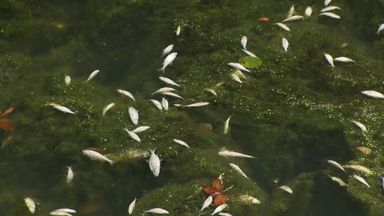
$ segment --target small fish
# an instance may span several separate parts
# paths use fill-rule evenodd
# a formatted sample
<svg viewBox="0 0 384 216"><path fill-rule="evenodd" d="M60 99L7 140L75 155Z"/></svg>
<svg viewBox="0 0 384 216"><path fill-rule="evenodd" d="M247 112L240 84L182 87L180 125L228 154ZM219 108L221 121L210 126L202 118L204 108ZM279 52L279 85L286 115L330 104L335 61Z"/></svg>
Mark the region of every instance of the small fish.
<svg viewBox="0 0 384 216"><path fill-rule="evenodd" d="M102 115L105 116L106 112L111 109L111 108L115 106L115 103L111 103L107 105L103 108Z"/></svg>
<svg viewBox="0 0 384 216"><path fill-rule="evenodd" d="M289 10L287 14L287 18L292 17L295 12L295 7L296 6L292 5Z"/></svg>
<svg viewBox="0 0 384 216"><path fill-rule="evenodd" d="M337 57L333 60L335 61L347 63L355 63L355 61L347 57Z"/></svg>
<svg viewBox="0 0 384 216"><path fill-rule="evenodd" d="M370 188L370 186L367 182L363 177L357 175L353 175L354 178L358 181L365 185L369 188Z"/></svg>
<svg viewBox="0 0 384 216"><path fill-rule="evenodd" d="M164 60L162 68L159 69L159 71L165 72L165 68L171 64L172 64L172 63L175 59L176 58L178 53L177 52L173 52L173 53L168 54Z"/></svg>
<svg viewBox="0 0 384 216"><path fill-rule="evenodd" d="M133 95L133 94L128 91L120 89L117 89L117 92L132 99L134 102L135 100L135 99Z"/></svg>
<svg viewBox="0 0 384 216"><path fill-rule="evenodd" d="M82 151L83 155L84 155L91 159L92 160L96 161L107 162L111 165L115 164L114 163L113 161L109 159L105 156L95 151L87 149L83 150Z"/></svg>
<svg viewBox="0 0 384 216"><path fill-rule="evenodd" d="M69 184L72 182L74 175L72 168L69 166L67 167L68 171L67 169L66 183Z"/></svg>
<svg viewBox="0 0 384 216"><path fill-rule="evenodd" d="M149 127L151 126L140 126L136 128L131 132L138 133L143 132L151 128Z"/></svg>
<svg viewBox="0 0 384 216"><path fill-rule="evenodd" d="M289 186L283 185L278 188L290 194L294 193L293 192L293 191Z"/></svg>
<svg viewBox="0 0 384 216"><path fill-rule="evenodd" d="M252 71L246 68L242 65L239 63L229 63L227 64L233 68L238 69L242 71L249 72L249 73Z"/></svg>
<svg viewBox="0 0 384 216"><path fill-rule="evenodd" d="M75 115L76 113L68 108L64 106L54 103L50 103L47 105L49 105L58 110L62 112Z"/></svg>
<svg viewBox="0 0 384 216"><path fill-rule="evenodd" d="M169 78L161 76L159 76L159 79L167 84L175 86L180 87L180 85Z"/></svg>
<svg viewBox="0 0 384 216"><path fill-rule="evenodd" d="M201 212L203 210L212 204L213 198L212 196L208 196L208 197L204 202L200 210Z"/></svg>
<svg viewBox="0 0 384 216"><path fill-rule="evenodd" d="M334 13L330 12L323 12L325 13L320 13L319 17L320 16L325 16L336 19L340 19L342 18L338 15Z"/></svg>
<svg viewBox="0 0 384 216"><path fill-rule="evenodd" d="M361 165L356 164L352 164L350 165L345 165L342 167L349 169L351 169L358 172L368 175L372 175L373 173L373 171L366 167Z"/></svg>
<svg viewBox="0 0 384 216"><path fill-rule="evenodd" d="M250 158L256 158L253 156L237 152L224 149L223 149L218 152L218 153L220 156L229 157L235 157Z"/></svg>
<svg viewBox="0 0 384 216"><path fill-rule="evenodd" d="M162 107L162 106L161 102L158 101L154 99L150 99L151 102L160 110L164 109Z"/></svg>
<svg viewBox="0 0 384 216"><path fill-rule="evenodd" d="M161 208L152 208L154 209L150 209L145 211L146 213L161 214L168 214L170 213L166 210Z"/></svg>
<svg viewBox="0 0 384 216"><path fill-rule="evenodd" d="M206 91L217 97L218 95L218 94L215 90L210 88L205 88L207 89L203 89Z"/></svg>
<svg viewBox="0 0 384 216"><path fill-rule="evenodd" d="M335 10L341 10L341 8L336 6L329 6L324 8L320 11L323 12L327 12Z"/></svg>
<svg viewBox="0 0 384 216"><path fill-rule="evenodd" d="M371 154L372 152L373 151L369 148L364 146L357 146L356 149L366 156Z"/></svg>
<svg viewBox="0 0 384 216"><path fill-rule="evenodd" d="M76 210L68 208L61 208L59 209L54 210L49 214L53 215L57 215L59 214L54 214L56 211L57 213L62 212L71 214L75 214L76 212Z"/></svg>
<svg viewBox="0 0 384 216"><path fill-rule="evenodd" d="M134 140L138 142L141 142L141 140L139 136L135 133L134 132L129 130L126 128L123 130L126 131L130 137Z"/></svg>
<svg viewBox="0 0 384 216"><path fill-rule="evenodd" d="M333 160L327 160L328 163L337 168L345 172L345 169L337 162Z"/></svg>
<svg viewBox="0 0 384 216"><path fill-rule="evenodd" d="M162 56L169 54L172 50L174 46L172 43L171 45L169 45L165 48L164 49L162 52Z"/></svg>
<svg viewBox="0 0 384 216"><path fill-rule="evenodd" d="M328 6L331 2L333 0L325 0L324 2L324 6Z"/></svg>
<svg viewBox="0 0 384 216"><path fill-rule="evenodd" d="M184 98L179 95L173 92L161 92L162 95L165 95L177 98L182 99Z"/></svg>
<svg viewBox="0 0 384 216"><path fill-rule="evenodd" d="M380 99L384 99L384 95L382 93L372 90L367 90L360 92L364 95L374 98Z"/></svg>
<svg viewBox="0 0 384 216"><path fill-rule="evenodd" d="M131 215L132 214L135 207L136 201L136 197L130 204L128 208L128 214Z"/></svg>
<svg viewBox="0 0 384 216"><path fill-rule="evenodd" d="M223 216L231 216L233 215L229 213L219 212L218 215Z"/></svg>
<svg viewBox="0 0 384 216"><path fill-rule="evenodd" d="M161 163L159 158L157 154L156 156L155 150L149 149L150 153L150 156L148 162L149 163L149 167L155 177L158 177L160 172L160 163Z"/></svg>
<svg viewBox="0 0 384 216"><path fill-rule="evenodd" d="M333 67L336 67L334 65L334 61L332 56L329 54L324 52L324 55L328 63Z"/></svg>
<svg viewBox="0 0 384 216"><path fill-rule="evenodd" d="M34 214L36 209L36 205L34 201L34 200L29 197L25 197L27 198L24 198L24 202L28 209L32 214Z"/></svg>
<svg viewBox="0 0 384 216"><path fill-rule="evenodd" d="M240 79L240 77L235 73L231 73L231 78L237 82L241 84L244 82Z"/></svg>
<svg viewBox="0 0 384 216"><path fill-rule="evenodd" d="M247 37L246 36L242 36L241 40L241 44L244 50L247 50L246 45L247 47Z"/></svg>
<svg viewBox="0 0 384 216"><path fill-rule="evenodd" d="M305 11L305 16L309 17L310 16L311 16L313 11L312 7L308 6Z"/></svg>
<svg viewBox="0 0 384 216"><path fill-rule="evenodd" d="M159 89L152 93L152 95L160 93L168 92L175 91L175 89L170 87L163 87Z"/></svg>
<svg viewBox="0 0 384 216"><path fill-rule="evenodd" d="M58 216L71 216L73 215L67 212L59 211L53 211L49 213L51 214L49 215Z"/></svg>
<svg viewBox="0 0 384 216"><path fill-rule="evenodd" d="M174 142L180 145L184 146L188 148L190 148L190 146L185 142L181 140L177 139L173 139Z"/></svg>
<svg viewBox="0 0 384 216"><path fill-rule="evenodd" d="M247 50L243 49L242 50L243 52L252 57L256 57L257 56L253 53Z"/></svg>
<svg viewBox="0 0 384 216"><path fill-rule="evenodd" d="M163 109L167 111L169 108L169 104L167 99L163 97L162 98L162 102L161 100L162 107L165 108Z"/></svg>
<svg viewBox="0 0 384 216"><path fill-rule="evenodd" d="M176 36L179 36L181 32L181 26L179 25L176 29L175 34L176 32Z"/></svg>
<svg viewBox="0 0 384 216"><path fill-rule="evenodd" d="M379 178L381 178L381 184L383 191L384 189L384 177L383 176Z"/></svg>
<svg viewBox="0 0 384 216"><path fill-rule="evenodd" d="M229 163L230 166L237 172L244 177L248 179L250 178L243 172L239 166L233 163Z"/></svg>
<svg viewBox="0 0 384 216"><path fill-rule="evenodd" d="M212 213L211 215L214 215L224 210L227 206L227 204L224 204L220 205L217 207L215 209Z"/></svg>
<svg viewBox="0 0 384 216"><path fill-rule="evenodd" d="M262 22L266 22L270 21L270 18L266 17L261 17L257 19L257 21Z"/></svg>
<svg viewBox="0 0 384 216"><path fill-rule="evenodd" d="M341 186L344 187L348 185L344 182L344 181L339 178L334 176L330 176L331 180L337 183Z"/></svg>
<svg viewBox="0 0 384 216"><path fill-rule="evenodd" d="M380 25L379 26L379 27L376 33L377 34L379 35L382 30L384 30L384 23Z"/></svg>
<svg viewBox="0 0 384 216"><path fill-rule="evenodd" d="M290 30L290 29L286 24L278 22L279 23L275 23L275 25L276 25L283 29L284 30L289 32Z"/></svg>
<svg viewBox="0 0 384 216"><path fill-rule="evenodd" d="M248 204L259 204L261 203L260 200L259 200L256 198L249 195L240 195L239 199L240 199L241 202Z"/></svg>
<svg viewBox="0 0 384 216"><path fill-rule="evenodd" d="M365 125L357 121L353 120L350 121L352 122L364 132L367 132L367 129Z"/></svg>
<svg viewBox="0 0 384 216"><path fill-rule="evenodd" d="M131 120L133 124L137 125L139 120L139 116L138 112L135 108L130 106L128 109L129 115Z"/></svg>
<svg viewBox="0 0 384 216"><path fill-rule="evenodd" d="M288 50L289 43L287 39L283 37L282 40L282 45L285 52L289 51Z"/></svg>
<svg viewBox="0 0 384 216"><path fill-rule="evenodd" d="M230 115L226 120L224 124L224 126L223 133L226 134L229 132L229 125L231 117Z"/></svg>
<svg viewBox="0 0 384 216"><path fill-rule="evenodd" d="M283 22L290 22L295 21L302 20L305 18L303 16L299 15L294 15L292 16L287 18L282 21Z"/></svg>
<svg viewBox="0 0 384 216"><path fill-rule="evenodd" d="M89 76L87 80L86 79L87 82L93 79L100 71L101 70L94 70Z"/></svg>
<svg viewBox="0 0 384 216"><path fill-rule="evenodd" d="M66 86L70 85L71 81L71 77L69 75L65 75L64 81L66 85Z"/></svg>
<svg viewBox="0 0 384 216"><path fill-rule="evenodd" d="M187 108L196 107L200 107L209 105L209 102L198 102L196 103L189 104L187 105L182 106L185 107L189 107Z"/></svg>

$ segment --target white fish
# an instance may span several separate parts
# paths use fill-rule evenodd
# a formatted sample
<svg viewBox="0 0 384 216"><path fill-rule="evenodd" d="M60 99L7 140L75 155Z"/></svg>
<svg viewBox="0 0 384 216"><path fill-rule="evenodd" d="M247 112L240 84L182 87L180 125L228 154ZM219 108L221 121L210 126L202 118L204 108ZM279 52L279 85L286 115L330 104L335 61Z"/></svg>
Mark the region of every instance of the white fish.
<svg viewBox="0 0 384 216"><path fill-rule="evenodd" d="M275 23L275 25L279 26L280 28L284 29L284 30L289 32L290 30L290 29L286 24L278 22L279 23Z"/></svg>
<svg viewBox="0 0 384 216"><path fill-rule="evenodd" d="M162 104L158 101L154 99L150 99L151 102L160 110L164 109L162 108Z"/></svg>
<svg viewBox="0 0 384 216"><path fill-rule="evenodd" d="M204 89L204 90L210 93L215 96L218 96L218 94L215 90L210 88L208 88Z"/></svg>
<svg viewBox="0 0 384 216"><path fill-rule="evenodd" d="M252 196L245 194L242 195L241 194L239 198L241 202L248 204L259 204L261 203L260 200L259 200L256 198Z"/></svg>
<svg viewBox="0 0 384 216"><path fill-rule="evenodd" d="M65 75L64 81L67 87L71 82L71 77L69 75Z"/></svg>
<svg viewBox="0 0 384 216"><path fill-rule="evenodd" d="M325 16L336 19L340 19L342 18L338 15L334 13L330 12L323 12L325 13L320 13L319 17L320 16Z"/></svg>
<svg viewBox="0 0 384 216"><path fill-rule="evenodd" d="M185 107L189 107L187 108L196 107L200 107L209 105L209 102L198 102L196 103L189 104L187 105L182 106Z"/></svg>
<svg viewBox="0 0 384 216"><path fill-rule="evenodd" d="M361 93L367 96L380 99L384 99L384 95L382 93L372 90L364 90L366 91L362 91Z"/></svg>
<svg viewBox="0 0 384 216"><path fill-rule="evenodd" d="M68 171L67 169L66 183L70 184L72 182L74 175L72 168L69 166L67 167Z"/></svg>
<svg viewBox="0 0 384 216"><path fill-rule="evenodd" d="M253 53L247 50L243 49L242 50L243 52L252 57L256 57L257 56Z"/></svg>
<svg viewBox="0 0 384 216"><path fill-rule="evenodd" d="M28 209L32 214L34 214L36 209L36 205L34 201L34 200L29 197L25 197L27 198L24 198L24 202Z"/></svg>
<svg viewBox="0 0 384 216"><path fill-rule="evenodd" d="M236 69L238 69L242 71L249 72L250 72L252 71L246 68L242 65L239 63L228 63L228 65Z"/></svg>
<svg viewBox="0 0 384 216"><path fill-rule="evenodd" d="M162 98L162 102L161 100L162 107L165 108L163 109L167 111L169 108L169 104L167 99L163 97Z"/></svg>
<svg viewBox="0 0 384 216"><path fill-rule="evenodd" d="M151 126L140 126L136 128L131 132L138 133L143 132L151 128L149 127Z"/></svg>
<svg viewBox="0 0 384 216"><path fill-rule="evenodd" d="M177 139L173 139L174 142L180 145L184 146L188 148L190 148L190 146L184 141Z"/></svg>
<svg viewBox="0 0 384 216"><path fill-rule="evenodd" d="M327 160L328 163L337 168L345 172L345 169L337 162L333 160Z"/></svg>
<svg viewBox="0 0 384 216"><path fill-rule="evenodd" d="M128 214L131 215L132 214L135 207L136 201L136 197L130 204L128 208Z"/></svg>
<svg viewBox="0 0 384 216"><path fill-rule="evenodd" d="M352 122L364 132L367 132L367 129L365 125L360 122L353 120L350 121Z"/></svg>
<svg viewBox="0 0 384 216"><path fill-rule="evenodd" d="M147 213L160 214L168 214L170 213L166 210L161 208L154 208L152 209L144 211Z"/></svg>
<svg viewBox="0 0 384 216"><path fill-rule="evenodd" d="M137 125L139 120L139 116L138 112L135 108L130 106L128 109L129 115L131 120L133 124Z"/></svg>
<svg viewBox="0 0 384 216"><path fill-rule="evenodd" d="M335 10L341 10L341 8L337 6L329 6L324 8L320 11L323 12L327 12Z"/></svg>
<svg viewBox="0 0 384 216"><path fill-rule="evenodd" d="M162 56L166 55L171 52L174 46L175 45L171 44L167 46L162 52Z"/></svg>
<svg viewBox="0 0 384 216"><path fill-rule="evenodd" d="M333 60L335 61L347 63L355 63L355 61L347 57L337 57Z"/></svg>
<svg viewBox="0 0 384 216"><path fill-rule="evenodd" d="M334 65L334 61L332 56L329 54L324 52L324 55L328 63L333 67L336 67Z"/></svg>
<svg viewBox="0 0 384 216"><path fill-rule="evenodd" d="M54 210L50 213L57 212L64 212L72 214L75 214L76 212L76 210L68 208L62 208Z"/></svg>
<svg viewBox="0 0 384 216"><path fill-rule="evenodd" d="M305 18L303 16L299 15L294 15L292 16L287 18L282 21L283 22L290 22L295 21L302 20Z"/></svg>
<svg viewBox="0 0 384 216"><path fill-rule="evenodd" d="M331 2L333 0L325 0L324 2L324 6L328 6Z"/></svg>
<svg viewBox="0 0 384 216"><path fill-rule="evenodd" d="M181 26L179 25L176 30L175 32L177 37L178 36L179 36L181 32Z"/></svg>
<svg viewBox="0 0 384 216"><path fill-rule="evenodd" d="M370 186L364 178L358 175L353 175L354 178L358 181L365 185L369 188L370 188Z"/></svg>
<svg viewBox="0 0 384 216"><path fill-rule="evenodd" d="M248 179L249 178L242 170L239 166L233 163L229 163L230 166L237 172L241 175Z"/></svg>
<svg viewBox="0 0 384 216"><path fill-rule="evenodd" d="M49 215L58 216L71 216L73 215L67 212L59 211L53 211L49 213L51 214Z"/></svg>
<svg viewBox="0 0 384 216"><path fill-rule="evenodd" d="M292 5L289 10L287 14L287 18L292 17L295 12L295 7L296 6Z"/></svg>
<svg viewBox="0 0 384 216"><path fill-rule="evenodd" d="M344 182L344 181L337 177L333 176L328 176L330 177L332 181L337 182L340 186L344 187L348 185Z"/></svg>
<svg viewBox="0 0 384 216"><path fill-rule="evenodd" d="M165 68L171 64L172 64L172 63L175 59L177 56L177 52L173 52L166 56L166 58L164 59L162 68L159 69L159 71L165 72Z"/></svg>
<svg viewBox="0 0 384 216"><path fill-rule="evenodd" d="M138 142L141 142L141 140L139 136L135 133L134 132L129 130L126 128L123 130L126 131L130 137L134 140Z"/></svg>
<svg viewBox="0 0 384 216"><path fill-rule="evenodd" d="M86 79L87 82L93 79L100 71L101 70L94 70L89 76L87 80Z"/></svg>
<svg viewBox="0 0 384 216"><path fill-rule="evenodd" d="M107 105L103 108L102 115L105 116L106 112L112 108L114 105L115 107L115 103L111 103Z"/></svg>
<svg viewBox="0 0 384 216"><path fill-rule="evenodd" d="M241 84L244 82L240 79L240 77L235 73L231 73L231 78L237 82Z"/></svg>
<svg viewBox="0 0 384 216"><path fill-rule="evenodd" d="M218 215L223 216L231 216L233 215L229 213L219 212Z"/></svg>
<svg viewBox="0 0 384 216"><path fill-rule="evenodd" d="M165 95L177 98L182 99L184 98L179 95L173 92L161 92L162 95Z"/></svg>
<svg viewBox="0 0 384 216"><path fill-rule="evenodd" d="M72 114L76 114L75 112L64 106L54 103L50 103L47 105L49 105L58 110L65 113Z"/></svg>
<svg viewBox="0 0 384 216"><path fill-rule="evenodd" d="M384 23L380 25L379 26L379 27L376 33L379 35L382 30L384 30Z"/></svg>
<svg viewBox="0 0 384 216"><path fill-rule="evenodd" d="M282 45L285 52L289 51L288 50L289 43L287 39L283 37L282 40Z"/></svg>
<svg viewBox="0 0 384 216"><path fill-rule="evenodd" d="M246 45L247 47L247 37L246 36L242 36L241 40L241 44L244 50L247 50Z"/></svg>
<svg viewBox="0 0 384 216"><path fill-rule="evenodd" d="M308 17L312 15L313 10L312 7L308 6L305 11L305 15Z"/></svg>
<svg viewBox="0 0 384 216"><path fill-rule="evenodd" d="M175 89L170 87L163 87L159 89L152 93L152 95L160 93L168 92L175 91Z"/></svg>
<svg viewBox="0 0 384 216"><path fill-rule="evenodd" d="M83 155L84 155L91 159L92 160L96 161L107 162L111 165L115 164L114 163L113 161L109 159L105 156L97 152L92 150L86 149L87 150L82 150Z"/></svg>
<svg viewBox="0 0 384 216"><path fill-rule="evenodd" d="M224 126L223 133L226 134L229 132L229 125L231 117L230 115L226 120L224 124Z"/></svg>
<svg viewBox="0 0 384 216"><path fill-rule="evenodd" d="M159 76L159 79L167 84L175 86L180 87L180 85L174 81L169 78L161 76Z"/></svg>
<svg viewBox="0 0 384 216"><path fill-rule="evenodd" d="M290 194L294 193L293 192L293 191L289 186L283 185L278 188Z"/></svg>
<svg viewBox="0 0 384 216"><path fill-rule="evenodd" d="M117 92L132 99L134 102L135 100L135 99L133 95L133 94L128 91L120 89L117 89Z"/></svg>
<svg viewBox="0 0 384 216"><path fill-rule="evenodd" d="M227 206L227 204L223 204L219 206L215 208L215 209L212 213L211 215L214 215L224 210Z"/></svg>
<svg viewBox="0 0 384 216"><path fill-rule="evenodd" d="M253 156L237 152L224 149L223 149L219 151L218 154L225 157L235 157L250 158L256 158Z"/></svg>
<svg viewBox="0 0 384 216"><path fill-rule="evenodd" d="M150 153L150 156L148 161L149 165L149 167L155 177L158 177L160 172L160 160L158 156L157 154L156 156L155 150L149 149Z"/></svg>
<svg viewBox="0 0 384 216"><path fill-rule="evenodd" d="M204 202L200 210L201 211L210 206L213 200L213 197L212 196L208 196L208 197Z"/></svg>

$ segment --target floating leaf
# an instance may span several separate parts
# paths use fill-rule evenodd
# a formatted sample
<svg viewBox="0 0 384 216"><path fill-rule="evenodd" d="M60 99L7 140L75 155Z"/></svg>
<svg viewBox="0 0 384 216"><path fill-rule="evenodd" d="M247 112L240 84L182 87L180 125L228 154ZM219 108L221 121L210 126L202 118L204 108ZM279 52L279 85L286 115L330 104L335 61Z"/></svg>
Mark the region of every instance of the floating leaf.
<svg viewBox="0 0 384 216"><path fill-rule="evenodd" d="M255 69L261 66L262 64L262 60L258 57L244 56L239 59L239 63L246 67L246 68L251 69Z"/></svg>

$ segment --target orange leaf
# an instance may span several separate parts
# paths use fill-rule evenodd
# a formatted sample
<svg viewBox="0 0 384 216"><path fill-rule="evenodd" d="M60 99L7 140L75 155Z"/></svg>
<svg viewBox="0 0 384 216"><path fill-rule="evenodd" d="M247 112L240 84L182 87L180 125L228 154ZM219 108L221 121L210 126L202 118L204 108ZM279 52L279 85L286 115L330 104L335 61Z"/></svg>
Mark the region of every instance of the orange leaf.
<svg viewBox="0 0 384 216"><path fill-rule="evenodd" d="M227 203L228 199L228 196L223 194L218 194L220 195L216 195L214 198L214 201L213 202L216 207L221 205Z"/></svg>
<svg viewBox="0 0 384 216"><path fill-rule="evenodd" d="M261 17L257 19L257 21L262 22L267 22L271 20L267 17Z"/></svg>
<svg viewBox="0 0 384 216"><path fill-rule="evenodd" d="M217 189L212 187L203 187L203 191L207 194L210 195L214 193L220 192L221 191Z"/></svg>
<svg viewBox="0 0 384 216"><path fill-rule="evenodd" d="M220 179L216 179L212 181L212 187L219 190L220 192L222 189L222 181Z"/></svg>
<svg viewBox="0 0 384 216"><path fill-rule="evenodd" d="M6 131L12 131L14 130L14 126L11 120L6 118L0 118L0 129L2 129Z"/></svg>

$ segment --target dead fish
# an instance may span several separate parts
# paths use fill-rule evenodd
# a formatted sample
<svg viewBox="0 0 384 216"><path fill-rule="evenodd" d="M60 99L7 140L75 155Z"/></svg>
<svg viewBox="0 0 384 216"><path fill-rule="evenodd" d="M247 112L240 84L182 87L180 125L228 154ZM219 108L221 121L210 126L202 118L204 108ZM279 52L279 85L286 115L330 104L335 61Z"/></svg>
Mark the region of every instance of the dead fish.
<svg viewBox="0 0 384 216"><path fill-rule="evenodd" d="M313 10L312 7L308 6L305 11L305 15L308 17L312 15Z"/></svg>
<svg viewBox="0 0 384 216"><path fill-rule="evenodd" d="M206 91L217 97L218 96L217 92L213 89L209 88L205 88L207 89L203 89Z"/></svg>
<svg viewBox="0 0 384 216"><path fill-rule="evenodd" d="M67 212L59 211L53 211L49 213L51 214L49 215L58 216L71 216L73 215Z"/></svg>
<svg viewBox="0 0 384 216"><path fill-rule="evenodd" d="M36 205L33 199L29 197L25 197L27 198L24 198L24 202L28 209L32 214L34 214L36 209Z"/></svg>
<svg viewBox="0 0 384 216"><path fill-rule="evenodd" d="M364 95L374 98L380 99L384 99L384 95L382 93L372 90L367 90L360 92Z"/></svg>
<svg viewBox="0 0 384 216"><path fill-rule="evenodd" d="M224 125L223 133L226 134L229 132L229 125L231 117L230 115L225 122Z"/></svg>
<svg viewBox="0 0 384 216"><path fill-rule="evenodd" d="M130 204L128 208L128 214L131 215L132 214L135 207L136 201L136 197Z"/></svg>
<svg viewBox="0 0 384 216"><path fill-rule="evenodd" d="M325 16L335 19L340 19L342 18L338 15L334 13L330 12L323 12L325 13L320 13L319 17L320 16Z"/></svg>
<svg viewBox="0 0 384 216"><path fill-rule="evenodd" d="M283 37L282 40L282 45L285 52L289 51L288 50L289 43L287 39Z"/></svg>
<svg viewBox="0 0 384 216"><path fill-rule="evenodd" d="M344 187L348 185L344 182L344 181L337 177L333 176L328 176L332 179L331 180L337 183L341 186Z"/></svg>
<svg viewBox="0 0 384 216"><path fill-rule="evenodd" d="M286 24L278 22L279 23L275 23L275 25L276 25L283 29L284 30L289 32L290 30L290 29Z"/></svg>
<svg viewBox="0 0 384 216"><path fill-rule="evenodd" d="M217 153L221 156L228 157L235 157L250 158L256 158L253 156L237 152L224 149L222 149Z"/></svg>
<svg viewBox="0 0 384 216"><path fill-rule="evenodd" d="M384 30L384 23L380 25L379 26L379 27L376 33L377 34L379 35L382 30Z"/></svg>
<svg viewBox="0 0 384 216"><path fill-rule="evenodd" d="M247 37L246 36L242 36L241 40L241 44L244 50L247 50L246 45L247 47Z"/></svg>
<svg viewBox="0 0 384 216"><path fill-rule="evenodd" d="M349 165L345 165L343 166L344 168L351 169L358 172L368 175L372 175L373 173L373 171L372 171L368 168L364 166L356 164L353 164Z"/></svg>
<svg viewBox="0 0 384 216"><path fill-rule="evenodd" d="M365 185L369 188L370 188L370 186L367 182L363 177L357 175L353 175L354 178L358 181Z"/></svg>
<svg viewBox="0 0 384 216"><path fill-rule="evenodd" d="M64 106L54 103L50 103L47 105L51 106L56 109L62 112L75 115L76 113L68 108Z"/></svg>
<svg viewBox="0 0 384 216"><path fill-rule="evenodd" d="M151 128L149 127L151 126L140 126L136 128L131 132L138 133L143 132Z"/></svg>
<svg viewBox="0 0 384 216"><path fill-rule="evenodd" d="M237 82L241 84L244 82L240 79L240 77L235 73L231 73L231 78Z"/></svg>
<svg viewBox="0 0 384 216"><path fill-rule="evenodd" d="M367 129L365 125L357 121L353 120L350 121L352 122L364 132L367 132Z"/></svg>
<svg viewBox="0 0 384 216"><path fill-rule="evenodd" d="M289 10L287 14L287 18L292 17L295 12L295 7L296 6L292 5Z"/></svg>
<svg viewBox="0 0 384 216"><path fill-rule="evenodd" d="M290 194L294 193L293 192L293 191L289 186L283 185L278 188Z"/></svg>
<svg viewBox="0 0 384 216"><path fill-rule="evenodd" d="M249 73L252 71L246 68L242 65L239 63L229 63L227 64L233 68L238 69L242 71L249 72Z"/></svg>
<svg viewBox="0 0 384 216"><path fill-rule="evenodd" d="M52 213L49 214L54 215L60 215L58 214L53 214L56 212L58 213L63 212L73 214L77 213L76 212L76 210L68 208L59 208L61 209L57 209L50 212Z"/></svg>
<svg viewBox="0 0 384 216"><path fill-rule="evenodd" d="M211 215L214 215L224 210L227 206L227 204L223 204L219 206L215 208L215 209L212 213Z"/></svg>
<svg viewBox="0 0 384 216"><path fill-rule="evenodd" d="M200 210L201 211L208 207L212 204L213 198L212 196L208 196L208 197L204 202Z"/></svg>
<svg viewBox="0 0 384 216"><path fill-rule="evenodd" d="M117 89L117 92L132 99L134 102L135 100L135 99L133 95L133 94L128 91L120 89Z"/></svg>
<svg viewBox="0 0 384 216"><path fill-rule="evenodd" d="M337 6L329 6L324 8L320 11L323 12L327 12L335 10L341 10L341 8Z"/></svg>
<svg viewBox="0 0 384 216"><path fill-rule="evenodd" d="M126 131L130 137L134 140L138 142L141 142L141 140L139 136L135 133L134 132L129 130L126 128L123 130Z"/></svg>
<svg viewBox="0 0 384 216"><path fill-rule="evenodd" d="M333 160L327 160L328 163L337 168L345 172L345 169L342 167L344 166L342 166L337 162Z"/></svg>
<svg viewBox="0 0 384 216"><path fill-rule="evenodd" d="M152 208L154 209L150 209L145 211L146 213L161 214L168 214L170 213L166 210L161 208Z"/></svg>
<svg viewBox="0 0 384 216"><path fill-rule="evenodd" d="M162 110L162 106L161 102L158 101L154 99L150 99L151 102L160 110Z"/></svg>
<svg viewBox="0 0 384 216"><path fill-rule="evenodd" d="M69 166L68 165L67 170L66 183L69 184L72 182L74 175L74 173L71 167Z"/></svg>
<svg viewBox="0 0 384 216"><path fill-rule="evenodd" d="M112 108L114 105L115 107L115 103L111 103L107 105L103 108L102 115L105 116L106 112Z"/></svg>
<svg viewBox="0 0 384 216"><path fill-rule="evenodd" d="M337 57L333 60L336 61L346 63L355 63L355 61L347 57Z"/></svg>
<svg viewBox="0 0 384 216"><path fill-rule="evenodd" d="M87 82L93 79L100 71L101 70L94 70L89 76L87 80L85 81Z"/></svg>
<svg viewBox="0 0 384 216"><path fill-rule="evenodd" d="M256 198L252 196L248 195L240 195L239 200L240 198L240 201L246 204L259 204L261 203L260 200L259 200Z"/></svg>
<svg viewBox="0 0 384 216"><path fill-rule="evenodd" d="M131 120L133 124L137 125L139 120L139 116L138 112L135 108L130 106L128 109L129 115Z"/></svg>
<svg viewBox="0 0 384 216"><path fill-rule="evenodd" d="M249 179L249 177L243 172L239 166L233 163L229 163L229 164L231 167L232 168L241 175L246 178Z"/></svg>
<svg viewBox="0 0 384 216"><path fill-rule="evenodd" d="M176 29L175 34L176 32L176 36L179 36L181 32L181 26L179 25Z"/></svg>
<svg viewBox="0 0 384 216"><path fill-rule="evenodd" d="M167 111L169 108L169 104L167 99L163 97L162 96L162 101L161 102L163 109Z"/></svg>
<svg viewBox="0 0 384 216"><path fill-rule="evenodd" d="M177 139L173 139L174 142L180 145L184 146L188 148L190 148L190 146L184 141Z"/></svg>
<svg viewBox="0 0 384 216"><path fill-rule="evenodd" d="M171 44L169 45L165 48L164 49L162 52L162 56L166 55L171 52L174 46L175 45Z"/></svg>
<svg viewBox="0 0 384 216"><path fill-rule="evenodd" d="M155 177L158 177L160 172L160 163L161 163L159 158L157 154L156 156L155 150L149 149L150 153L150 156L148 161L149 165L149 167Z"/></svg>
<svg viewBox="0 0 384 216"><path fill-rule="evenodd" d="M173 92L161 92L162 95L165 95L177 98L182 99L184 98L179 95Z"/></svg>
<svg viewBox="0 0 384 216"><path fill-rule="evenodd" d="M71 77L69 75L65 75L64 81L67 87L69 85L71 81Z"/></svg>
<svg viewBox="0 0 384 216"><path fill-rule="evenodd" d="M83 155L84 155L91 159L92 160L96 161L107 162L111 165L115 164L114 163L113 161L109 159L105 156L95 151L87 149L83 150L82 151Z"/></svg>
<svg viewBox="0 0 384 216"><path fill-rule="evenodd" d="M229 213L219 212L218 215L223 216L231 216L233 215Z"/></svg>
<svg viewBox="0 0 384 216"><path fill-rule="evenodd" d="M333 0L325 0L324 2L324 6L328 6L331 2Z"/></svg>
<svg viewBox="0 0 384 216"><path fill-rule="evenodd" d="M255 57L257 56L253 53L247 50L243 49L241 50L249 56L251 57Z"/></svg>
<svg viewBox="0 0 384 216"><path fill-rule="evenodd" d="M334 65L334 61L333 57L329 54L324 52L324 55L328 63L333 67L336 67Z"/></svg>
<svg viewBox="0 0 384 216"><path fill-rule="evenodd" d="M372 150L370 148L362 146L357 146L356 149L366 156L371 154L372 152Z"/></svg>
<svg viewBox="0 0 384 216"><path fill-rule="evenodd" d="M171 64L172 64L172 63L175 59L176 58L178 53L177 52L173 52L166 56L166 58L164 59L162 68L159 69L159 71L165 72L165 68Z"/></svg>
<svg viewBox="0 0 384 216"><path fill-rule="evenodd" d="M180 87L180 85L169 78L161 76L159 76L159 79L167 84L175 86Z"/></svg>
<svg viewBox="0 0 384 216"><path fill-rule="evenodd" d="M209 105L209 102L196 102L198 103L194 103L182 106L185 107L189 108L196 107L200 107Z"/></svg>
<svg viewBox="0 0 384 216"><path fill-rule="evenodd" d="M159 89L152 93L152 95L160 93L168 92L175 91L175 89L170 87L163 87Z"/></svg>
<svg viewBox="0 0 384 216"><path fill-rule="evenodd" d="M283 22L290 22L295 21L302 20L305 18L303 16L299 15L294 15L292 16L287 18L282 21Z"/></svg>

